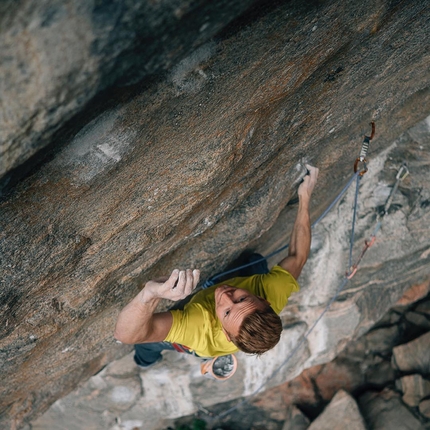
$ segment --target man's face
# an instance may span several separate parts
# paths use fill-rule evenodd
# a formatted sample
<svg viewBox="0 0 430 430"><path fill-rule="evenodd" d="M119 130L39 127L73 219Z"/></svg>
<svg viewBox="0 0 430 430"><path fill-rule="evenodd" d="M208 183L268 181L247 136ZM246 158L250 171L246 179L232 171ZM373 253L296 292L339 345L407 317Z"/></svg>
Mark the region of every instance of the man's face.
<svg viewBox="0 0 430 430"><path fill-rule="evenodd" d="M256 310L262 310L266 309L268 302L260 297L254 295L246 290L226 285L221 285L215 289L215 304L216 314L222 324L223 330L226 335L228 340L230 340L229 334L233 336L237 336L242 322L245 317Z"/></svg>

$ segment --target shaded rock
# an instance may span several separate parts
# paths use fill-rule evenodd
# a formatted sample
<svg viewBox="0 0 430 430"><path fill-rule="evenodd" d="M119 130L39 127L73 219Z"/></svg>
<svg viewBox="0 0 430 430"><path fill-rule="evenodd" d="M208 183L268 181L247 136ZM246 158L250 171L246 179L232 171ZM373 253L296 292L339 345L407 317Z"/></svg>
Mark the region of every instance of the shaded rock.
<svg viewBox="0 0 430 430"><path fill-rule="evenodd" d="M0 6L1 27L0 38L0 61L3 79L1 102L3 114L0 119L0 178L9 170L18 166L48 143L56 130L81 109L99 92L116 84L128 84L135 83L144 78L165 71L212 37L252 4L253 0L242 0L234 3L220 2L213 4L206 2L168 1L161 4L135 0L132 4L120 2L52 1L41 1L36 4L27 0L20 2L18 7L9 2ZM183 75L192 73L199 60L207 54L207 50L195 55L194 64L188 63L188 69L183 67Z"/></svg>
<svg viewBox="0 0 430 430"><path fill-rule="evenodd" d="M430 290L430 280L428 279L423 282L419 284L414 285L407 289L397 303L397 305L401 307L404 310L406 306L410 305L425 297L429 294ZM425 258L429 250L425 250L421 255L421 258ZM421 133L425 133L425 129L421 125L419 126ZM428 306L429 305L423 305Z"/></svg>
<svg viewBox="0 0 430 430"><path fill-rule="evenodd" d="M389 360L385 360L381 357L377 355L367 359L363 364L364 369L365 367L365 378L366 384L381 388L385 386L395 380L396 375L394 370Z"/></svg>
<svg viewBox="0 0 430 430"><path fill-rule="evenodd" d="M430 300L428 300L418 304L415 309L416 312L430 316Z"/></svg>
<svg viewBox="0 0 430 430"><path fill-rule="evenodd" d="M384 389L381 393L368 392L359 397L358 402L362 415L369 428L373 430L382 430L405 429L424 430L424 426L402 402L399 395L388 389Z"/></svg>
<svg viewBox="0 0 430 430"><path fill-rule="evenodd" d="M430 399L428 399L420 402L419 406L419 410L421 414L425 416L426 418L430 418Z"/></svg>
<svg viewBox="0 0 430 430"><path fill-rule="evenodd" d="M429 395L430 395L430 381L426 380L422 376L418 374L404 376L396 381L396 386L403 394L402 400L408 405L412 407L418 406L421 400Z"/></svg>
<svg viewBox="0 0 430 430"><path fill-rule="evenodd" d="M292 407L288 408L288 415L286 420L281 430L305 430L309 428L310 422L308 418L296 407Z"/></svg>
<svg viewBox="0 0 430 430"><path fill-rule="evenodd" d="M393 325L398 323L402 317L403 313L403 311L398 307L400 306L396 306L396 309L392 309L388 312L376 323L372 329L373 330Z"/></svg>
<svg viewBox="0 0 430 430"><path fill-rule="evenodd" d="M392 349L398 342L400 337L399 333L400 327L397 325L392 325L391 327L381 328L375 329L366 334L364 339L366 351L372 353L377 352L381 354L386 354L390 353Z"/></svg>
<svg viewBox="0 0 430 430"><path fill-rule="evenodd" d="M423 329L424 330L429 331L430 329L430 313L428 317L424 314L418 311L410 311L405 314L405 317L406 321Z"/></svg>
<svg viewBox="0 0 430 430"><path fill-rule="evenodd" d="M351 430L366 430L365 424L355 401L349 394L342 390L341 389L334 397L321 415L316 418L309 427L309 430L343 430L347 428Z"/></svg>
<svg viewBox="0 0 430 430"><path fill-rule="evenodd" d="M423 375L430 374L430 356L429 352L430 338L430 332L429 332L410 342L396 347L393 350L393 355L392 359L393 365L403 372L411 372L425 374Z"/></svg>
<svg viewBox="0 0 430 430"><path fill-rule="evenodd" d="M356 371L357 367L356 363L349 363L342 358L335 362L328 363L322 366L321 370L316 372L316 373L313 377L313 385L316 390L317 388L317 397L325 402L329 402L340 390L351 391L356 387L363 383L363 377L361 373Z"/></svg>

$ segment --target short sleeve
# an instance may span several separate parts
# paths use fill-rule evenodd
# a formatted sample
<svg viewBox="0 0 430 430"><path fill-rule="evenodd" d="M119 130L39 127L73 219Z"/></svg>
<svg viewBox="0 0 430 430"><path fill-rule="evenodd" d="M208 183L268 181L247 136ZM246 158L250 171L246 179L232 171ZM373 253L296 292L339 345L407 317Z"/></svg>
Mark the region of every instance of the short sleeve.
<svg viewBox="0 0 430 430"><path fill-rule="evenodd" d="M278 314L281 312L288 302L288 299L293 292L298 292L300 289L299 285L294 277L287 271L276 264L268 274L261 275L259 276L257 288L258 288L257 294L264 298L270 303L273 310Z"/></svg>
<svg viewBox="0 0 430 430"><path fill-rule="evenodd" d="M185 306L184 310L170 310L173 320L171 328L165 340L172 343L178 343L184 345L193 350L205 350L206 338L205 334L209 329L208 325L209 323L207 313L199 304L191 303Z"/></svg>

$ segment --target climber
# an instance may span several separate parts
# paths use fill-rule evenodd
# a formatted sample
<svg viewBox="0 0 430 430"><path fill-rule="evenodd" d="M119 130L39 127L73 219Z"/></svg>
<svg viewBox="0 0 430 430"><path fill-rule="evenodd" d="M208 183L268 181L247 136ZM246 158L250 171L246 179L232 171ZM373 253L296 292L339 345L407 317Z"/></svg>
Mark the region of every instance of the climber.
<svg viewBox="0 0 430 430"><path fill-rule="evenodd" d="M169 277L149 281L139 293L119 314L114 335L118 341L128 344L135 344L135 363L145 369L162 359L161 351L167 349L194 354L199 357L205 358L231 354L239 350L249 353L259 355L274 347L278 343L282 330L281 320L278 315L286 304L291 293L299 291L297 280L310 252L311 234L309 211L310 198L317 180L318 168L307 165L308 172L298 189L299 204L298 211L291 237L288 256L269 271L266 264L258 266L251 276L233 278L198 292L182 310L172 310L164 312L154 312L161 298L177 301L189 296L199 282L200 272L196 270L174 270Z"/></svg>

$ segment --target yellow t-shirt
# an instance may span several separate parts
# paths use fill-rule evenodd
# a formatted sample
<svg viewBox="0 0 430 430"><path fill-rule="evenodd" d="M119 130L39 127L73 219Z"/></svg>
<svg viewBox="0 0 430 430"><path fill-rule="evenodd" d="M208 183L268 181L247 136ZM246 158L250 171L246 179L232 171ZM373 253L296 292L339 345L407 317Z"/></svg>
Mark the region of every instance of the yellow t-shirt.
<svg viewBox="0 0 430 430"><path fill-rule="evenodd" d="M230 354L239 350L232 342L228 341L222 330L222 325L215 312L214 292L217 286L224 284L247 290L254 294L263 298L270 302L272 308L278 315L287 303L290 295L294 292L299 291L299 285L291 274L279 266L274 266L268 274L233 278L198 292L182 310L170 310L173 317L172 326L165 340L172 343L178 343L188 347L201 357L212 357Z"/></svg>

